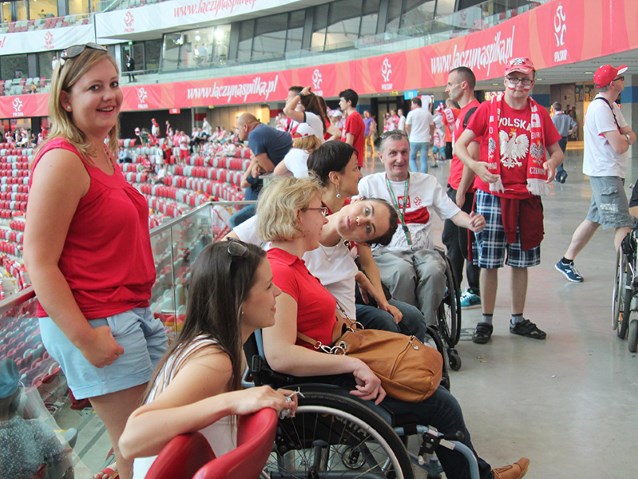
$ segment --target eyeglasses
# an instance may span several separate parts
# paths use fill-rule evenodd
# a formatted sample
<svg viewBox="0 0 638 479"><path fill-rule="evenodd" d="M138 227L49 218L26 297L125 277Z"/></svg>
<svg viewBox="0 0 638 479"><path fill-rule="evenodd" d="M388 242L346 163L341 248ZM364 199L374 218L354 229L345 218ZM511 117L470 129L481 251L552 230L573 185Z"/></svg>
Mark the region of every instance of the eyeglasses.
<svg viewBox="0 0 638 479"><path fill-rule="evenodd" d="M400 130L390 130L388 131L383 133L381 137L381 140L385 140L389 138L407 138L408 136L404 131Z"/></svg>
<svg viewBox="0 0 638 479"><path fill-rule="evenodd" d="M612 81L624 81L625 79L625 77L623 76L619 76L617 77Z"/></svg>
<svg viewBox="0 0 638 479"><path fill-rule="evenodd" d="M532 84L533 80L528 78L524 78L506 77L506 79L511 85L515 86L519 84L519 83L524 86L529 86Z"/></svg>
<svg viewBox="0 0 638 479"><path fill-rule="evenodd" d="M324 207L316 207L312 208L310 207L302 209L305 211L310 210L317 210L321 212L322 216L326 217L329 213L329 211L328 207Z"/></svg>
<svg viewBox="0 0 638 479"><path fill-rule="evenodd" d="M74 45L69 47L62 52L60 56L59 62L60 66L63 66L66 60L75 58L87 49L102 51L107 51L107 47L91 42L86 44L80 45Z"/></svg>
<svg viewBox="0 0 638 479"><path fill-rule="evenodd" d="M227 253L232 257L247 257L249 253L248 247L244 244L236 240L232 239L228 239Z"/></svg>

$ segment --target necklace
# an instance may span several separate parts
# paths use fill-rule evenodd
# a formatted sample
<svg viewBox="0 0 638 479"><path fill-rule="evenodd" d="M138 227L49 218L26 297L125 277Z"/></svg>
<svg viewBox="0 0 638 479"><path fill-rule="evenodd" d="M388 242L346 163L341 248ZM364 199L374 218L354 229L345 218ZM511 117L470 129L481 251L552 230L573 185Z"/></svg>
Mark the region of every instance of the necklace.
<svg viewBox="0 0 638 479"><path fill-rule="evenodd" d="M386 185L394 206L398 213L401 224L402 229L405 235L408 246L411 248L412 246L411 234L407 224L405 222L405 215L408 198L409 190L409 174L404 183L404 193L402 205L400 205L393 188L386 173L385 177Z"/></svg>
<svg viewBox="0 0 638 479"><path fill-rule="evenodd" d="M105 165L107 170L111 173L110 174L114 173L115 169L114 168L114 160L112 155L105 143L103 147L104 149L105 157L106 161Z"/></svg>

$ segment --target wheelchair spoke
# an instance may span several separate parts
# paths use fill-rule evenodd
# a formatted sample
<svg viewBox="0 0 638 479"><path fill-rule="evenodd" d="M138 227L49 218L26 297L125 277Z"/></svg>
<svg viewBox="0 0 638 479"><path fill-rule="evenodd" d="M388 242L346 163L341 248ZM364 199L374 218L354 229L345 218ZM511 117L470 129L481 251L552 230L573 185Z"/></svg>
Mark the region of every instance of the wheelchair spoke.
<svg viewBox="0 0 638 479"><path fill-rule="evenodd" d="M351 399L317 393L315 398L312 394L302 400L294 418L280 419L274 450L264 472L264 477L277 478L399 478L409 479L413 477L409 458L403 445L390 426L365 406L355 402Z"/></svg>

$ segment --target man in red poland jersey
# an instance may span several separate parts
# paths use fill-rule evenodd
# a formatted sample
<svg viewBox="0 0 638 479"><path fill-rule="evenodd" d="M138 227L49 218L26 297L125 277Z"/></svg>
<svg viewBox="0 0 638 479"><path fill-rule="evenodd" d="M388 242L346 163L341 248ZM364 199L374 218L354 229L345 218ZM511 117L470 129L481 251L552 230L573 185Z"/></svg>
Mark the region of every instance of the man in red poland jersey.
<svg viewBox="0 0 638 479"><path fill-rule="evenodd" d="M530 96L535 80L535 68L528 58L513 58L505 69L504 91L479 106L455 144L454 151L460 160L475 173L475 212L484 216L487 224L484 230L476 234L476 254L472 258L480 268L480 286L483 318L477 325L473 338L474 343L488 343L493 330L492 324L498 281L498 269L507 264L512 268L511 281L511 310L510 333L541 340L546 338L546 333L523 316L528 282L528 267L540 265L540 244L543 238L543 211L541 196L548 192L549 184L554 178L557 166L563 162L563 154L558 142L561 138L546 109L536 103ZM468 148L476 136L481 138L480 160L474 159Z"/></svg>

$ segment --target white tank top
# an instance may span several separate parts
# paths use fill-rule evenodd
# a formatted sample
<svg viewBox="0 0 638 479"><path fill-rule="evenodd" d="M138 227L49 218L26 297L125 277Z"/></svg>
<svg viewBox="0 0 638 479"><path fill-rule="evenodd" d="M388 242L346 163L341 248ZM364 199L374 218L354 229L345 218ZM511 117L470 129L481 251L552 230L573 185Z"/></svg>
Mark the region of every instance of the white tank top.
<svg viewBox="0 0 638 479"><path fill-rule="evenodd" d="M152 402L170 383L192 353L204 348L216 345L217 341L208 337L201 335L196 337L193 341L170 356L157 376L145 404ZM232 421L232 416L227 416L199 431L208 441L217 457L223 455L236 447L236 429ZM144 479L157 456L136 458L134 462L133 479Z"/></svg>

